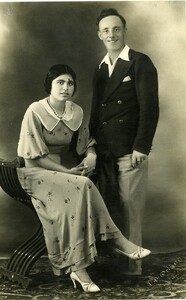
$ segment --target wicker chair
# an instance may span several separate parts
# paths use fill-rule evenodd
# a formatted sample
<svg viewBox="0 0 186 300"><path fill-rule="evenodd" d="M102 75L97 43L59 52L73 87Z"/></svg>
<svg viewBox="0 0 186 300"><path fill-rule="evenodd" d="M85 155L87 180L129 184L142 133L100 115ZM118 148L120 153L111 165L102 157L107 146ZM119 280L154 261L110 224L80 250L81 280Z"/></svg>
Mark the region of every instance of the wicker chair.
<svg viewBox="0 0 186 300"><path fill-rule="evenodd" d="M10 281L19 283L23 288L27 289L32 281L28 276L31 269L34 264L46 251L45 241L44 239L42 225L38 219L38 228L36 232L27 240L16 249L13 253L9 259L6 267L0 267L0 274L1 278L8 278ZM11 161L0 159L0 185L5 192L10 196L16 200L19 201L29 207L34 212L36 217L38 218L35 212L34 208L32 204L30 196L23 190L18 179L16 168L20 168L25 166L24 159L17 156L15 160Z"/></svg>

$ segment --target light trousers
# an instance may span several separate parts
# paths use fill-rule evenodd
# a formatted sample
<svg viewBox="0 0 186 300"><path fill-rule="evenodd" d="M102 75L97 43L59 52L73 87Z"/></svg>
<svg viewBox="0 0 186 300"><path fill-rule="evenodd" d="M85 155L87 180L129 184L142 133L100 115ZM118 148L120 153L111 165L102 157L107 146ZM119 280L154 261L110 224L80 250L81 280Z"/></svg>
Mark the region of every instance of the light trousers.
<svg viewBox="0 0 186 300"><path fill-rule="evenodd" d="M148 174L148 159L147 159L134 168L131 165L131 155L125 155L117 160L118 170L118 178L119 192L120 200L121 212L123 219L120 229L129 240L139 245L142 245L142 224L144 213L146 199L146 195Z"/></svg>
<svg viewBox="0 0 186 300"><path fill-rule="evenodd" d="M142 226L145 206L146 200L146 196L148 173L148 159L147 159L134 168L131 165L131 155L125 155L117 160L118 170L118 180L120 201L122 220L118 225L123 234L131 241L140 246L142 245ZM130 272L142 272L142 260L136 261L129 260L128 263L127 270Z"/></svg>
<svg viewBox="0 0 186 300"><path fill-rule="evenodd" d="M148 158L133 169L131 162L132 153L116 159L114 159L114 163L109 160L105 162L101 161L98 167L98 179L100 191L105 201L109 211L114 221L126 238L140 246L142 245L142 225L143 219L146 200L146 196L148 173ZM141 261L131 261L130 259L128 269L130 271L141 271ZM109 164L113 165L110 168Z"/></svg>

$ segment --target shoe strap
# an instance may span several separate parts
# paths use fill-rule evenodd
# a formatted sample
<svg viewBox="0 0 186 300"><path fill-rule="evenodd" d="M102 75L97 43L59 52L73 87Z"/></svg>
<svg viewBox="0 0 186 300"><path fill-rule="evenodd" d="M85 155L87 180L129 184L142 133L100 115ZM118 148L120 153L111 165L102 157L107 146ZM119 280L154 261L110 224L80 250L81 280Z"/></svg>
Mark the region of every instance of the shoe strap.
<svg viewBox="0 0 186 300"><path fill-rule="evenodd" d="M94 286L94 282L91 281L90 283L83 282L82 285L84 288L85 290L86 288L86 292L93 284Z"/></svg>

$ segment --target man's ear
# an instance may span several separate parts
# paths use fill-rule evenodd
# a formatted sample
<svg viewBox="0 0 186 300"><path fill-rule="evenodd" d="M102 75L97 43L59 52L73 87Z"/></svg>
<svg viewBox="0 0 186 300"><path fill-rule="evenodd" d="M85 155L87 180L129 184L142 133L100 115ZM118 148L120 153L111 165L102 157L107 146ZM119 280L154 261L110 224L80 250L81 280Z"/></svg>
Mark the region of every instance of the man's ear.
<svg viewBox="0 0 186 300"><path fill-rule="evenodd" d="M104 40L102 38L102 36L99 30L98 29L97 34L100 40Z"/></svg>

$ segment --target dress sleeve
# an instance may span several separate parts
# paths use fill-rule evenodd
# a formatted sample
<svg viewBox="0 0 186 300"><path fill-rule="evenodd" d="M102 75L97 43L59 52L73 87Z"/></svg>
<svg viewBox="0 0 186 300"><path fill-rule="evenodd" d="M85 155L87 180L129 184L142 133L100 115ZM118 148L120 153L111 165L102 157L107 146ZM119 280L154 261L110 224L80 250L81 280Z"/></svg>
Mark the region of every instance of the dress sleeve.
<svg viewBox="0 0 186 300"><path fill-rule="evenodd" d="M48 147L46 146L43 134L42 125L37 115L33 112L31 108L29 107L26 112L25 114L22 122L20 135L17 152L19 156L21 156L26 159L35 159L39 157L42 157L50 153L49 152Z"/></svg>
<svg viewBox="0 0 186 300"><path fill-rule="evenodd" d="M84 119L80 128L79 127L79 132L77 141L76 150L79 156L85 153L88 148L94 146L96 143L95 139L91 137L90 137L88 125L86 121Z"/></svg>

